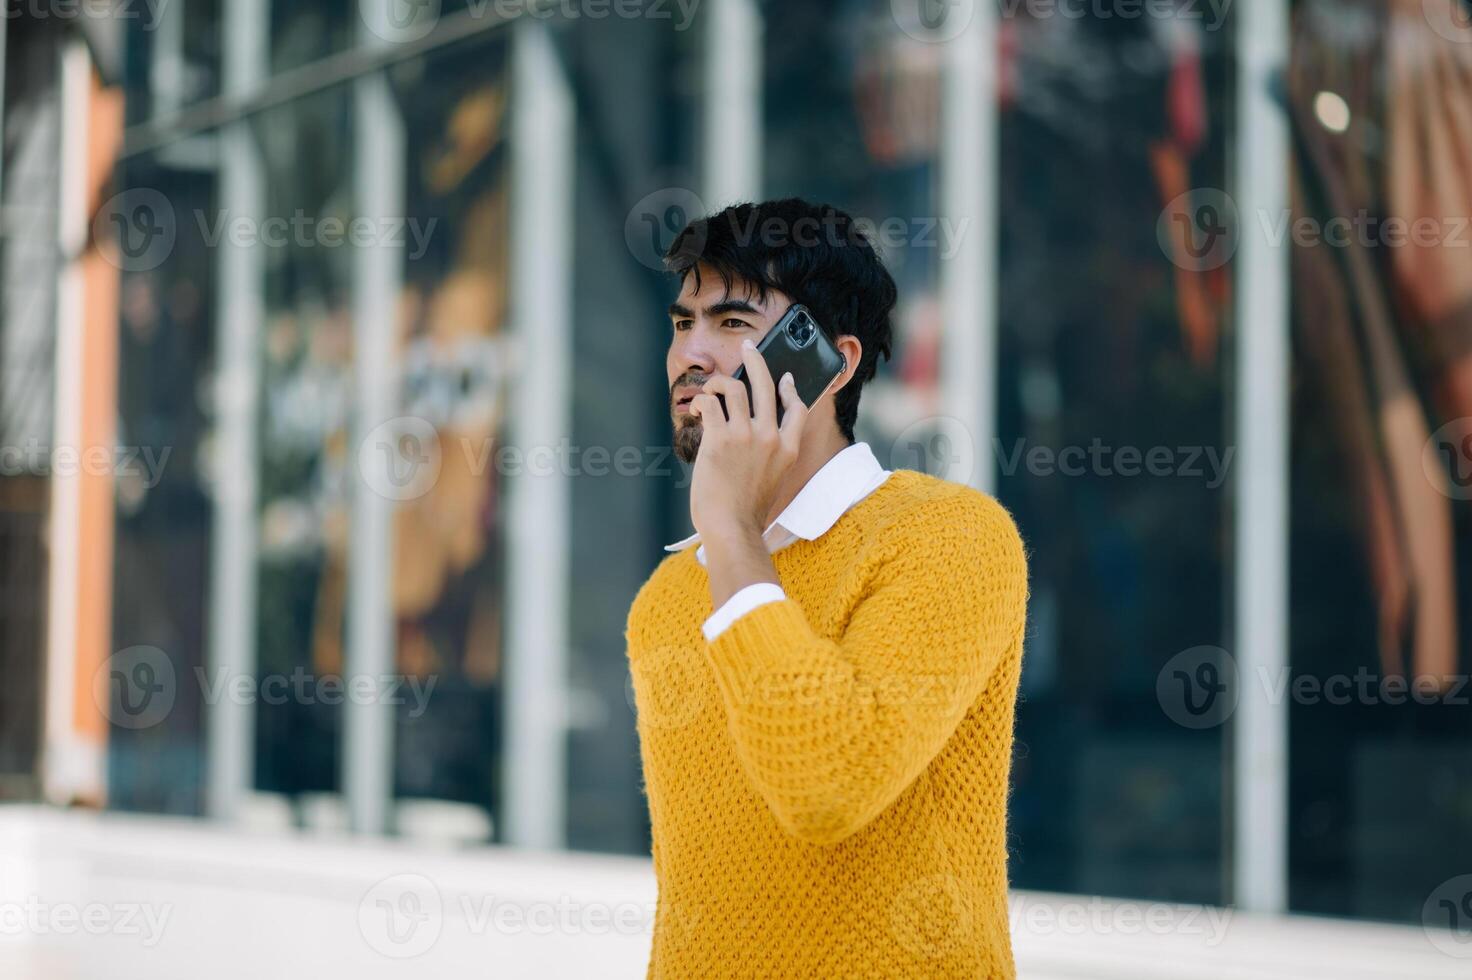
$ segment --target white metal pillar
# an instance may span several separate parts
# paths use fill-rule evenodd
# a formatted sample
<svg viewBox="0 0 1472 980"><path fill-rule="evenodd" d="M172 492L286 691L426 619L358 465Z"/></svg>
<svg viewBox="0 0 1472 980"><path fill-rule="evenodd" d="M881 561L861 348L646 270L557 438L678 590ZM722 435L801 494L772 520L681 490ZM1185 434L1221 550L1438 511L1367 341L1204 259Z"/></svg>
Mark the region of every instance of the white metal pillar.
<svg viewBox="0 0 1472 980"><path fill-rule="evenodd" d="M345 679L352 690L355 683L383 692L382 679L394 673L394 618L392 598L394 502L361 476L354 484ZM355 348L355 446L396 415L399 402L396 319L404 269L402 237L378 233L370 244L353 249L352 287ZM354 82L355 212L381 231L405 216L406 131L385 72L375 71ZM350 698L344 706L343 785L352 829L360 834L390 831L393 781L395 706L382 696L369 699ZM363 14L381 17L377 25L364 24L360 42L368 46L388 44L390 5L397 0L381 0L374 6L363 5Z"/></svg>
<svg viewBox="0 0 1472 980"><path fill-rule="evenodd" d="M513 27L512 111L511 321L518 361L509 395L510 440L527 464L505 477L507 555L504 785L506 840L524 847L558 848L565 840L568 623L569 604L570 478L550 459L561 440L571 435L571 281L575 135L574 102L548 24L524 17Z"/></svg>
<svg viewBox="0 0 1472 980"><path fill-rule="evenodd" d="M1260 233L1258 215L1281 215L1288 206L1289 133L1284 113L1269 95L1271 73L1286 66L1289 55L1289 17L1286 0L1256 0L1237 8L1238 85L1234 187L1242 231L1238 257L1236 432L1235 606L1234 653L1238 660L1241 696L1234 720L1233 904L1257 912L1283 912L1287 904L1287 703L1273 703L1263 677L1277 678L1288 665L1288 595L1289 285L1289 249L1274 246Z"/></svg>
<svg viewBox="0 0 1472 980"><path fill-rule="evenodd" d="M941 265L940 284L943 321L942 402L972 439L975 461L969 484L986 492L994 492L996 461L992 448L996 432L998 312L998 203L997 170L998 118L996 80L996 13L991 3L976 3L969 22L959 36L944 43L940 213L959 230L954 255Z"/></svg>
<svg viewBox="0 0 1472 980"><path fill-rule="evenodd" d="M705 84L702 112L702 199L712 213L732 203L757 199L762 194L763 122L763 20L754 0L711 0L705 22L703 67Z"/></svg>
<svg viewBox="0 0 1472 980"><path fill-rule="evenodd" d="M50 480L46 695L43 793L51 802L66 803L74 796L102 797L106 784L105 747L81 736L76 730L74 701L79 653L77 646L78 593L82 474L54 472ZM87 131L90 108L92 62L85 42L76 39L62 46L60 60L60 160L57 241L62 257L56 289L55 387L51 447L83 447L82 390L83 381L84 287L79 260L89 236L87 168Z"/></svg>
<svg viewBox="0 0 1472 980"><path fill-rule="evenodd" d="M258 561L257 526L259 453L257 423L261 370L261 326L264 316L265 263L262 248L223 236L217 246L219 286L216 310L217 338L215 493L211 551L210 622L207 662L213 680L254 677L257 662L256 619ZM206 808L210 817L233 820L254 784L254 705L228 696L206 706L207 749ZM224 11L223 89L231 96L244 97L264 82L267 62L268 0L229 0ZM264 165L247 120L237 119L222 128L219 139L219 208L233 219L263 219L266 200Z"/></svg>

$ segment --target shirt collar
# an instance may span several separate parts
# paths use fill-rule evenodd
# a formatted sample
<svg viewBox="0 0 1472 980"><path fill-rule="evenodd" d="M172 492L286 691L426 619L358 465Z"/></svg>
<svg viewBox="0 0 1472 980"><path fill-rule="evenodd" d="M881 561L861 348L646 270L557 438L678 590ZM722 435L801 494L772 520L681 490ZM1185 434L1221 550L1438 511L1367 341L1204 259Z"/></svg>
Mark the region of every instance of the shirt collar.
<svg viewBox="0 0 1472 980"><path fill-rule="evenodd" d="M815 540L831 528L848 509L878 486L892 471L883 469L867 443L856 442L837 453L814 474L789 504L763 533L769 544L781 536L775 533L779 526L798 538ZM665 551L679 551L700 540L698 531L683 539L664 546Z"/></svg>

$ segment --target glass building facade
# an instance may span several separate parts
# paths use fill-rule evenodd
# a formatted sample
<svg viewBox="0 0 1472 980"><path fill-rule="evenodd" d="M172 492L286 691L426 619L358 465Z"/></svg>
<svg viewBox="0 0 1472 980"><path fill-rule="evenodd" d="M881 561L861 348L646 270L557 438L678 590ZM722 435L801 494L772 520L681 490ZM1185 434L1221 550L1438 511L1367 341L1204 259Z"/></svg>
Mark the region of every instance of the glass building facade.
<svg viewBox="0 0 1472 980"><path fill-rule="evenodd" d="M1452 225L1472 210L1472 29L1460 1L1171 4L1169 15L1123 16L1120 5L958 4L948 20L891 0L720 1L597 5L177 0L152 16L118 20L109 91L119 93L122 137L93 226L117 273L116 442L168 453L155 479L116 474L108 656L162 657L175 680L171 710L149 723L106 726L105 802L114 809L413 836L431 811L463 840L641 854L650 847L622 634L630 601L669 543L688 535L688 470L669 455L667 279L657 257L687 217L739 200L802 195L869 219L900 289L893 359L864 391L857 432L888 467L919 469L994 492L1018 519L1033 561L1010 823L1015 886L1413 922L1441 883L1472 870L1472 623L1472 492L1472 276ZM48 89L16 66L70 43L50 24L19 20L7 35L3 264L8 294L20 275L17 187L43 123ZM7 472L0 480L0 567L14 580L55 582L29 528L46 518L44 474ZM4 663L42 657L35 595L7 585ZM17 774L36 756L34 718L3 711L0 760ZM1399 247L1386 229L1435 218L1442 233ZM33 332L6 316L4 378ZM395 697L353 698L353 677L393 683ZM5 399L7 440L23 438L16 399ZM1324 233L1363 214L1342 247Z"/></svg>

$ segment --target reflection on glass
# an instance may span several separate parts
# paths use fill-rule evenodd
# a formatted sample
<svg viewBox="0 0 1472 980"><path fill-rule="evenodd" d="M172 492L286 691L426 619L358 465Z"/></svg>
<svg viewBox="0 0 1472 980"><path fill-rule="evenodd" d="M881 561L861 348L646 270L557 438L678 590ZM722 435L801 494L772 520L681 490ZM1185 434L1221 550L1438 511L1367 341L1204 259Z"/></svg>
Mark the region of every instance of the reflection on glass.
<svg viewBox="0 0 1472 980"><path fill-rule="evenodd" d="M1018 714L1012 818L1015 882L1025 887L1203 902L1226 900L1224 725L1195 726L1170 684L1173 658L1224 643L1224 610L1230 606L1223 554L1231 457L1224 430L1228 377L1222 354L1231 290L1227 269L1196 261L1157 237L1158 218L1191 187L1224 187L1229 109L1224 103L1229 32L1209 32L1200 18L1030 17L1021 11L1000 22L1000 429L993 451L1001 500L1011 508L1032 550L1030 628Z"/></svg>
<svg viewBox="0 0 1472 980"><path fill-rule="evenodd" d="M349 248L323 244L331 239L315 234L330 221L346 222L354 215L348 92L338 89L285 105L253 120L266 171L266 218L254 247L265 251L265 322L262 328L262 388L260 424L258 670L265 677L311 680L311 695L263 699L257 704L257 789L288 795L338 791L342 703L321 684L343 672L353 457L349 443L353 364Z"/></svg>
<svg viewBox="0 0 1472 980"><path fill-rule="evenodd" d="M499 790L501 713L503 556L500 528L501 436L505 421L509 147L506 142L508 96L505 40L497 36L401 67L394 75L408 134L405 284L399 309L401 412L432 425L438 448L439 474L425 492L395 505L393 594L398 670L432 693L419 705L399 709L394 791L401 798L462 803L459 835L484 840L493 832Z"/></svg>
<svg viewBox="0 0 1472 980"><path fill-rule="evenodd" d="M965 231L939 212L940 73L945 47L920 40L899 30L888 2L825 0L819 3L765 3L766 135L765 197L798 196L831 203L866 221L899 292L890 362L864 390L854 437L869 442L885 466L919 469L945 476L949 453L931 425L912 425L941 411L939 388L941 325L938 291L940 267Z"/></svg>
<svg viewBox="0 0 1472 980"><path fill-rule="evenodd" d="M131 159L119 171L116 184L122 193L158 191L173 209L174 246L159 266L121 272L119 288L118 444L156 451L159 464L151 471L118 474L111 649L118 652L136 646L154 647L170 660L176 676L190 682L207 662L207 617L213 502L218 475L210 467L215 359L215 255L193 215L213 213L218 180L212 172L169 165L167 153ZM199 815L203 809L205 703L201 684L179 683L172 709L155 724L142 727L112 725L108 740L108 804L119 809Z"/></svg>
<svg viewBox="0 0 1472 980"><path fill-rule="evenodd" d="M1472 48L1435 29L1465 17L1451 0L1381 4L1334 5L1300 4L1285 111L1295 136L1293 228L1323 228L1322 237L1294 233L1292 248L1298 385L1294 411L1292 540L1292 670L1317 692L1291 701L1290 898L1295 910L1420 921L1424 901L1447 877L1472 865L1466 828L1472 809L1472 737L1467 721L1472 555L1472 276L1465 225L1472 206L1465 170L1472 159L1472 131L1456 122L1472 112ZM1326 92L1343 104L1338 120L1325 116Z"/></svg>

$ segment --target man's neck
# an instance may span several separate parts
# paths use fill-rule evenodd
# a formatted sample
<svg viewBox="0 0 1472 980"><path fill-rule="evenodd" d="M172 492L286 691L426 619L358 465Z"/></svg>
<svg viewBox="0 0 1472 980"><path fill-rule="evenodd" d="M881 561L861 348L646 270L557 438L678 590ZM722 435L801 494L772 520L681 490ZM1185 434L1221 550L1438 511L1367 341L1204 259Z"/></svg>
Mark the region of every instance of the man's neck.
<svg viewBox="0 0 1472 980"><path fill-rule="evenodd" d="M831 428L828 435L800 448L798 459L787 472L780 487L773 507L766 517L763 528L769 527L798 494L811 478L838 453L851 445L835 427Z"/></svg>

